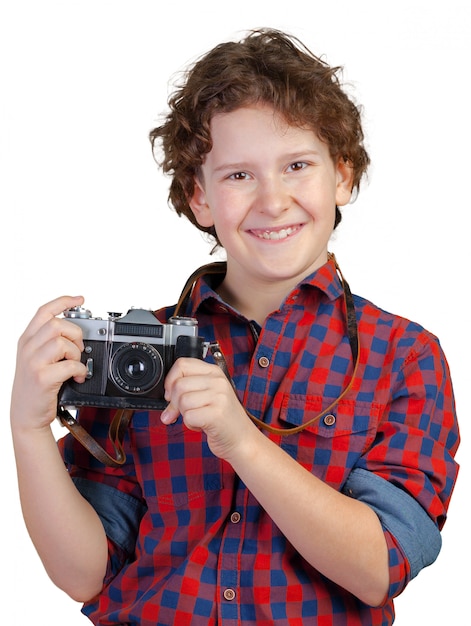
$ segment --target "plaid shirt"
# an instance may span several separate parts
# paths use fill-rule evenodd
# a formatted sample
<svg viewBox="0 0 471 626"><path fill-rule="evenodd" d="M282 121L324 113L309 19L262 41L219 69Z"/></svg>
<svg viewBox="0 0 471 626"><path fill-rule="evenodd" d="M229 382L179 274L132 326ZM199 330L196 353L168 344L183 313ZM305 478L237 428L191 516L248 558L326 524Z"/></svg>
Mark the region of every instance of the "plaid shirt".
<svg viewBox="0 0 471 626"><path fill-rule="evenodd" d="M137 411L125 438L126 464L119 469L104 467L68 434L59 443L76 486L99 512L109 539L109 566L102 593L82 608L94 624L232 626L239 624L266 626L276 623L294 626L386 626L394 621L393 599L422 567L433 561L440 549L439 536L457 474L454 458L459 439L452 389L447 363L436 338L418 325L383 311L364 299L354 296L360 339L360 362L352 388L327 416L295 435L266 434L304 467L337 490L367 502L380 516L389 550L390 588L382 606L373 609L313 569L294 549L227 463L212 455L203 434L187 430L180 419L172 426L162 426L158 412ZM286 428L305 423L338 397L353 375L352 355L346 332L342 288L331 260L294 289L279 309L268 317L261 329L228 307L212 289L207 278L198 280L187 313L198 319L201 334L209 341L218 339L241 401L249 412L271 425ZM112 410L82 409L79 422L111 453L107 432ZM157 315L164 322L174 311L167 308Z"/></svg>

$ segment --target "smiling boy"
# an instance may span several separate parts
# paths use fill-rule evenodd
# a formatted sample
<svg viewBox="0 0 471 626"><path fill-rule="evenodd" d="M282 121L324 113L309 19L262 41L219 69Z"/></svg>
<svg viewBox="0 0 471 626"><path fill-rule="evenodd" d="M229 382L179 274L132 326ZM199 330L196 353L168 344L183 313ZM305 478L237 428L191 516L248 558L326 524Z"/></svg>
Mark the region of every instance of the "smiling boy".
<svg viewBox="0 0 471 626"><path fill-rule="evenodd" d="M119 469L102 466L69 434L56 447L50 427L60 386L70 377L83 382L87 371L79 358L84 345L77 325L55 316L84 300L65 296L41 307L20 340L11 415L24 517L34 542L53 581L84 605L83 611L95 625L208 625L390 625L394 619L393 598L440 553L440 536L457 473L454 457L459 440L451 381L446 361L437 339L419 325L384 311L365 299L352 295L328 249L329 239L368 165L358 109L341 89L336 68L330 68L295 39L274 30L251 31L244 40L218 45L189 69L183 84L173 93L164 122L150 133L153 145L162 144L162 169L171 175L170 199L174 207L223 247L228 258L221 272L204 271L177 312L197 318L201 335L220 350L204 359L179 358L165 379L165 411L136 411L124 438L126 461ZM79 421L107 450L111 448L106 432L114 410L91 408L80 410ZM163 323L176 313L173 306L155 313Z"/></svg>
<svg viewBox="0 0 471 626"><path fill-rule="evenodd" d="M211 123L212 148L201 168L201 175L197 178L190 206L200 226L214 227L227 254L227 273L218 291L232 305L247 317L262 324L268 314L275 310L297 283L327 261L327 248L334 226L336 205L346 205L350 199L352 186L352 168L341 158L333 162L328 146L318 138L314 130L291 126L268 105L262 103L213 116Z"/></svg>

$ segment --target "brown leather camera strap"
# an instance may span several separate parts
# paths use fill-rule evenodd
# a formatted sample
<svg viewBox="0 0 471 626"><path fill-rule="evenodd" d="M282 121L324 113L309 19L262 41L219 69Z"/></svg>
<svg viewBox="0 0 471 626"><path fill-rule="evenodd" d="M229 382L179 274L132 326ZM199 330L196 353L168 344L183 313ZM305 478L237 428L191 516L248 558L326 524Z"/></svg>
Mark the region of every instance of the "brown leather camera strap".
<svg viewBox="0 0 471 626"><path fill-rule="evenodd" d="M246 411L247 415L261 428L275 434L285 436L298 433L311 426L329 413L350 390L355 379L358 368L360 347L356 316L352 294L348 283L344 277L333 253L328 253L328 259L333 262L342 286L344 299L347 333L351 349L353 361L353 371L348 384L337 398L333 401L321 412L307 422L298 426L290 428L280 428L272 426L253 416L250 412ZM185 310L195 284L200 277L208 274L223 273L227 270L225 262L217 262L200 267L190 276L182 292L174 315L185 314ZM234 384L228 370L224 355L217 341L210 344L209 349L216 363L223 371L234 388Z"/></svg>
<svg viewBox="0 0 471 626"><path fill-rule="evenodd" d="M359 362L360 347L356 316L352 294L349 286L343 275L333 254L329 252L329 260L333 261L343 289L347 330L354 365L352 374L348 384L337 398L328 405L324 410L308 421L298 426L289 428L280 428L269 425L256 417L246 410L247 414L254 423L260 428L277 435L284 436L295 434L300 432L311 426L329 413L350 390L355 379L358 368ZM211 353L216 363L223 371L235 390L234 384L229 373L225 359L218 342L213 342L209 347Z"/></svg>
<svg viewBox="0 0 471 626"><path fill-rule="evenodd" d="M111 467L119 467L124 464L126 460L126 456L123 449L123 443L124 435L134 412L132 409L118 409L115 414L109 428L109 437L113 445L115 453L115 458L108 454L104 449L80 424L66 409L58 406L57 416L61 424L66 427L69 431L93 456L104 464Z"/></svg>
<svg viewBox="0 0 471 626"><path fill-rule="evenodd" d="M175 309L174 316L185 316L188 302L197 281L203 276L210 274L226 274L226 262L213 262L200 267L189 277L182 291Z"/></svg>
<svg viewBox="0 0 471 626"><path fill-rule="evenodd" d="M115 457L110 456L65 408L58 407L57 417L60 421L81 444L96 458L107 466L118 467L125 463L126 457L123 448L124 435L134 412L132 409L117 409L109 428L109 436L115 452ZM325 409L309 421L296 427L290 428L278 428L267 424L246 411L251 420L259 427L272 433L284 436L298 433L311 426L329 413L348 392L351 388L355 379L359 363L360 348L358 330L353 298L348 283L344 278L333 253L329 253L329 260L333 261L343 289L347 332L352 354L354 366L350 381L339 396ZM182 291L173 315L185 315L187 305L195 284L200 277L209 274L223 274L226 270L226 262L215 262L200 267L189 277ZM228 370L225 358L217 341L210 344L209 349L216 363L223 371L234 388L234 384Z"/></svg>

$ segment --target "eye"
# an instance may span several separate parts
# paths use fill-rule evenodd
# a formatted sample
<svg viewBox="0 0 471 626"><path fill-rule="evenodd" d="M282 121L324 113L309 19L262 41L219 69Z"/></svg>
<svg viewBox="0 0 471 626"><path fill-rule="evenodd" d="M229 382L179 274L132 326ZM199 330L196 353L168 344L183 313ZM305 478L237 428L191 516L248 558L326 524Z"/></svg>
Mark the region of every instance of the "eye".
<svg viewBox="0 0 471 626"><path fill-rule="evenodd" d="M298 171L302 170L306 168L308 164L306 162L298 161L293 163L292 163L287 167L288 171Z"/></svg>
<svg viewBox="0 0 471 626"><path fill-rule="evenodd" d="M236 172L230 175L229 178L229 179L234 180L248 180L250 177L247 173L242 171L243 172Z"/></svg>

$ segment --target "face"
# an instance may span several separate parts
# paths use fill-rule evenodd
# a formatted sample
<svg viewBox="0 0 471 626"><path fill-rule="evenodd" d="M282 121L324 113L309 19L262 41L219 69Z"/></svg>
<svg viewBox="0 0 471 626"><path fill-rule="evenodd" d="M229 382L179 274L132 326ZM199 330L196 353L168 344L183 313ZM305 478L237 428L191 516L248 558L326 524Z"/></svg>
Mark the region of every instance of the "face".
<svg viewBox="0 0 471 626"><path fill-rule="evenodd" d="M227 280L235 285L281 282L291 287L327 261L327 246L334 227L336 204L340 206L349 202L351 191L352 170L343 162L334 163L327 147L312 130L291 126L270 107L261 105L241 108L232 112L215 115L211 123L212 147L202 167L202 174L195 182L195 190L190 206L199 224L206 227L214 226L219 239L227 254Z"/></svg>

